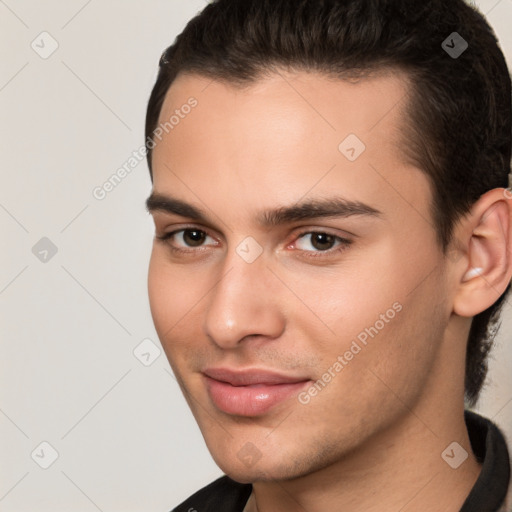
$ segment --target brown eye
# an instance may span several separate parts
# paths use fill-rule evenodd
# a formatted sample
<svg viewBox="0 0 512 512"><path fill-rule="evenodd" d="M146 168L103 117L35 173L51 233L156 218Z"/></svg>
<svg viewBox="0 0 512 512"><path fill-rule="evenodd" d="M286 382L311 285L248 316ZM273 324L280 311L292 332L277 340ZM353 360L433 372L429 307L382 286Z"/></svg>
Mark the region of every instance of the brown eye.
<svg viewBox="0 0 512 512"><path fill-rule="evenodd" d="M299 249L304 250L308 250L308 245L317 251L327 251L333 248L339 238L339 237L327 233L319 232L310 232L304 234L300 236L297 245Z"/></svg>
<svg viewBox="0 0 512 512"><path fill-rule="evenodd" d="M196 247L201 246L204 242L207 235L203 231L197 230L188 229L183 231L183 240L185 244L191 247Z"/></svg>
<svg viewBox="0 0 512 512"><path fill-rule="evenodd" d="M335 237L331 235L324 233L313 233L311 238L311 242L312 246L319 250L328 250L332 248L335 242Z"/></svg>
<svg viewBox="0 0 512 512"><path fill-rule="evenodd" d="M336 235L321 231L309 231L298 235L297 240L294 244L296 249L298 249L301 255L314 258L329 257L341 252L347 249L352 244L352 240L347 239Z"/></svg>
<svg viewBox="0 0 512 512"><path fill-rule="evenodd" d="M187 251L188 249L201 248L206 245L204 242L213 241L215 246L215 240L204 231L199 229L191 228L186 228L178 230L156 237L161 241L167 244L172 250L179 251Z"/></svg>

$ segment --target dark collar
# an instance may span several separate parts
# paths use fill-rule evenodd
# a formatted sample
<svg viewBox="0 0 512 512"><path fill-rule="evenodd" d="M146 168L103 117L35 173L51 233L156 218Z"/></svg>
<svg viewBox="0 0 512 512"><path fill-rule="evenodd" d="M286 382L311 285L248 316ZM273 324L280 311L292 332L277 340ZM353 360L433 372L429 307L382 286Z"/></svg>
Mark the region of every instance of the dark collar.
<svg viewBox="0 0 512 512"><path fill-rule="evenodd" d="M465 410L465 419L473 453L482 466L481 472L475 484L463 505L460 512L496 512L505 511L504 506L510 482L510 463L507 445L503 435L496 425L487 419L472 412Z"/></svg>

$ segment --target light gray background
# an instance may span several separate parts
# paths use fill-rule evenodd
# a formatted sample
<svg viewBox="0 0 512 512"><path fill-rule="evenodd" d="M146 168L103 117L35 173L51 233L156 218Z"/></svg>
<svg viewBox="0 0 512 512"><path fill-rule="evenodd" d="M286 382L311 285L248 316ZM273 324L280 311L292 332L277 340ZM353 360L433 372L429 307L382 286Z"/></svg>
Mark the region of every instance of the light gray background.
<svg viewBox="0 0 512 512"><path fill-rule="evenodd" d="M0 429L0 512L49 511L167 511L200 487L221 474L209 456L200 433L174 379L154 331L147 299L146 281L153 227L143 203L150 191L150 181L144 160L102 201L93 198L92 190L101 185L143 145L145 109L161 54L190 18L206 5L203 0L100 1L0 0L0 122L1 158L0 221L3 245L0 269L1 346ZM512 440L512 310L508 304L506 318L492 362L491 377L479 409L503 427ZM498 34L512 68L512 0L478 2ZM38 258L31 250L45 236L59 250L53 257L39 246ZM145 339L151 339L149 355L136 359L133 350ZM43 442L50 443L59 456L47 470L39 466L51 462L52 452ZM46 30L59 46L47 59L40 57L54 44Z"/></svg>

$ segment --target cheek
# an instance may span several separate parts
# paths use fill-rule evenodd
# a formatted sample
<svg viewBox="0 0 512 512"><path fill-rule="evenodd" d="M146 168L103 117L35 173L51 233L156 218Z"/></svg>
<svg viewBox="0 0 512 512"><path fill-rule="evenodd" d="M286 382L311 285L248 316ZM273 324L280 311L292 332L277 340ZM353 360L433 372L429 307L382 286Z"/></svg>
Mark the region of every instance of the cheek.
<svg viewBox="0 0 512 512"><path fill-rule="evenodd" d="M350 374L351 385L360 389L366 389L365 379L372 376L369 372L370 368L381 368L385 375L400 381L421 366L421 371L432 359L434 341L426 339L435 330L437 338L442 338L443 306L439 304L439 295L443 287L441 276L433 272L424 280L424 275L436 268L435 253L429 254L425 250L416 253L415 258L409 257L403 246L391 241L361 256L346 261L346 265L330 273L317 274L314 279L305 276L300 280L295 279L297 296L303 298L310 310L301 307L290 313L291 325L296 326L305 335L298 338L308 339L308 348L323 361L317 371L324 373L338 361L338 356L345 356L341 365L356 368L347 372L341 370L335 375ZM344 381L350 377L346 375L339 381Z"/></svg>
<svg viewBox="0 0 512 512"><path fill-rule="evenodd" d="M148 291L150 307L154 325L167 358L176 376L205 361L211 351L211 345L205 340L204 327L205 304L208 298L208 294L213 288L218 278L213 270L207 270L201 271L201 267L194 268L190 265L180 265L169 262L165 249L160 247L153 247L148 273Z"/></svg>
<svg viewBox="0 0 512 512"><path fill-rule="evenodd" d="M156 331L166 352L171 349L170 339L176 339L176 335L185 321L188 326L193 325L194 307L200 299L200 294L197 288L198 284L188 272L184 273L176 266L171 265L167 262L162 250L154 247L151 257L148 273L148 293L151 312Z"/></svg>
<svg viewBox="0 0 512 512"><path fill-rule="evenodd" d="M345 407L357 415L362 403L366 403L371 411L374 407L381 410L385 403L389 413L403 409L402 402L413 404L424 390L436 363L447 320L445 304L435 298L442 289L442 282L434 277L430 282L414 292L406 294L393 290L377 299L369 298L364 320L359 316L356 324L350 322L350 327L346 330L352 334L342 339L335 352L330 354L331 365L338 355L344 356L343 369L332 390L335 394L341 392L346 397Z"/></svg>
<svg viewBox="0 0 512 512"><path fill-rule="evenodd" d="M294 291L299 300L294 300L296 306L288 311L291 326L295 329L296 325L314 344L314 349L330 356L341 354L350 348L351 341L359 336L364 343L367 328L375 332L375 323L379 332L387 330L389 325L396 322L396 318L399 314L400 305L404 298L399 276L394 276L386 270L385 262L380 261L378 271L375 264L362 258L346 261L345 265L328 272L317 272L311 275L303 274L300 280L290 275L288 281L294 283Z"/></svg>
<svg viewBox="0 0 512 512"><path fill-rule="evenodd" d="M162 341L162 334L172 325L169 320L169 316L173 314L172 293L170 293L170 281L169 276L165 273L165 268L159 260L158 252L154 248L151 256L148 273L148 293L151 312L155 327Z"/></svg>

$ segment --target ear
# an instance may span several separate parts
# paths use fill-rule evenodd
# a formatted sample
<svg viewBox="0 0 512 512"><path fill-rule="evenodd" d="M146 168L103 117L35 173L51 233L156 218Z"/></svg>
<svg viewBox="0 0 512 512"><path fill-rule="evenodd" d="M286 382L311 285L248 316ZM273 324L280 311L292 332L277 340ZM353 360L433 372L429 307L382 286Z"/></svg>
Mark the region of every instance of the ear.
<svg viewBox="0 0 512 512"><path fill-rule="evenodd" d="M485 193L473 206L470 213L461 222L461 230L466 234L461 238L466 240L463 248L467 256L455 271L458 284L454 299L453 308L454 313L466 317L472 317L485 310L493 304L504 292L512 278L512 193L508 189L498 188Z"/></svg>

